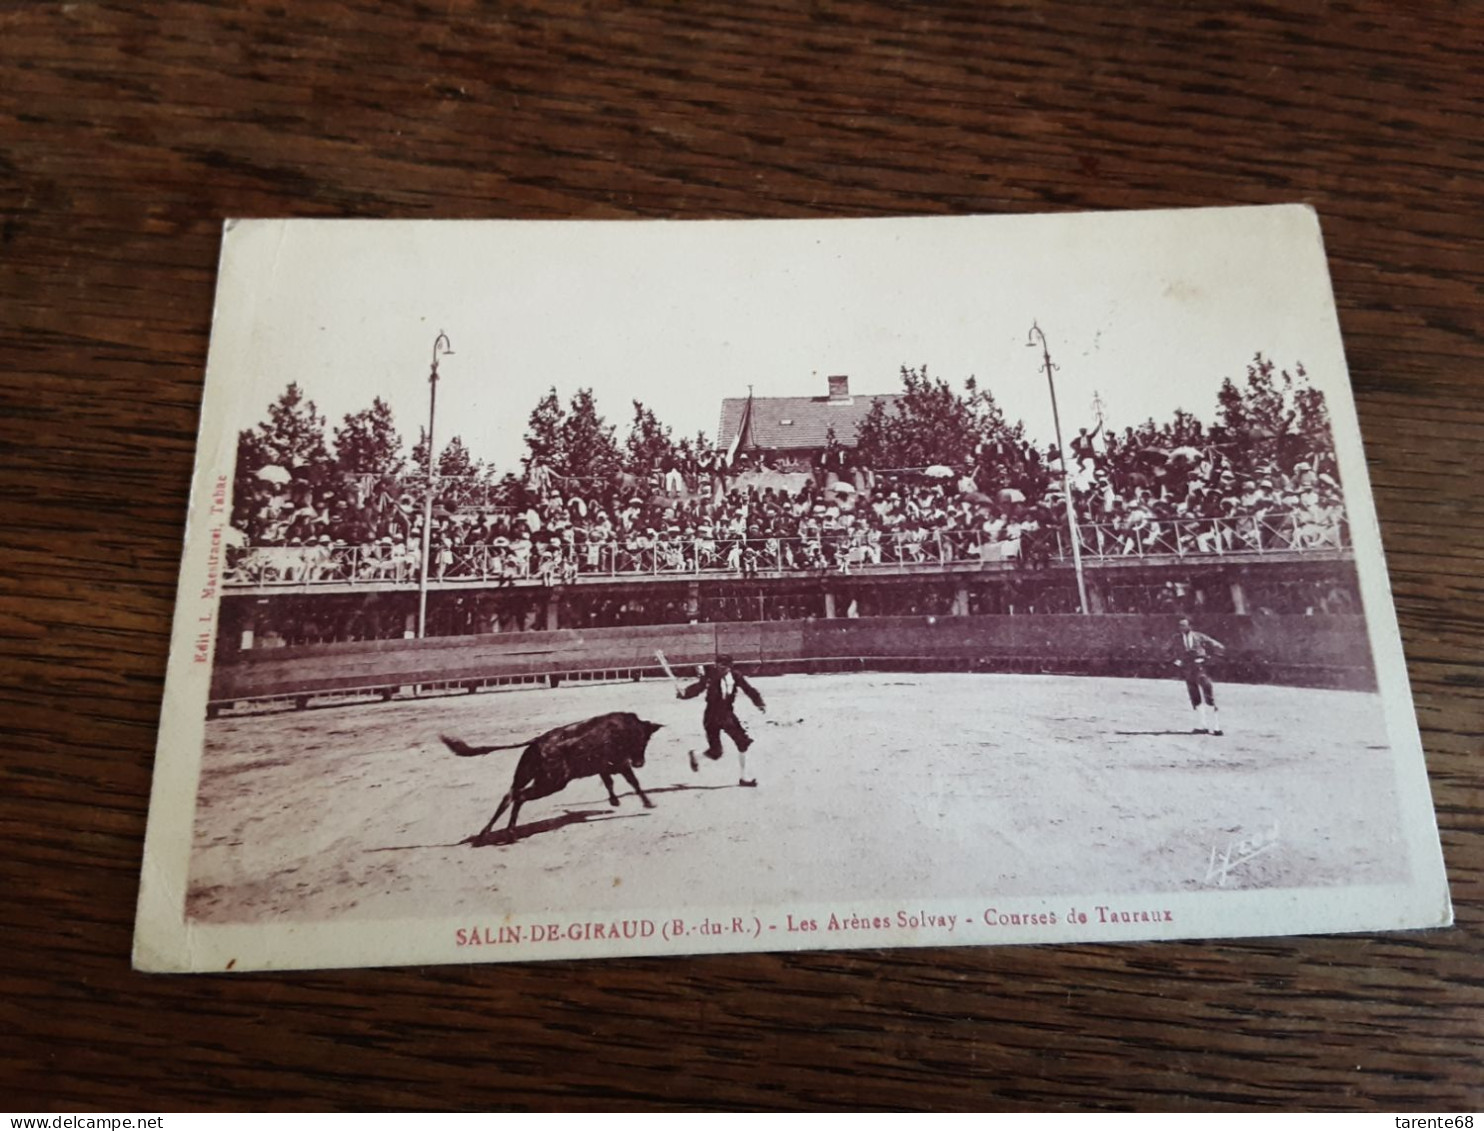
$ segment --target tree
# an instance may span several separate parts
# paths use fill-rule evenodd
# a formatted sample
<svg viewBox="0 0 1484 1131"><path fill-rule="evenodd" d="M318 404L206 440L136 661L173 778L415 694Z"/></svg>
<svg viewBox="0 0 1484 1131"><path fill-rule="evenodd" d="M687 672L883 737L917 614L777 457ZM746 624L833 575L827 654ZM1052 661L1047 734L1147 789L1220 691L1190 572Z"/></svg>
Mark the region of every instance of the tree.
<svg viewBox="0 0 1484 1131"><path fill-rule="evenodd" d="M1324 447L1333 447L1331 421L1324 394L1306 383L1295 391L1294 397L1298 416L1298 427L1301 432L1316 439ZM1298 376L1306 377L1303 367L1298 366Z"/></svg>
<svg viewBox="0 0 1484 1131"><path fill-rule="evenodd" d="M529 454L527 462L538 462L550 468L559 459L561 444L561 431L565 415L555 388L551 387L540 400L528 419L528 428L525 439Z"/></svg>
<svg viewBox="0 0 1484 1131"><path fill-rule="evenodd" d="M930 377L926 368L901 368L902 392L888 410L886 401L876 400L859 427L856 452L866 463L879 468L923 467L935 464L969 464L982 443L1020 436L1020 425L1011 428L989 390L980 389L972 376L966 383L964 395L954 391L944 379Z"/></svg>
<svg viewBox="0 0 1484 1131"><path fill-rule="evenodd" d="M561 420L557 430L559 453L554 469L559 474L586 481L595 480L606 484L616 479L622 463L613 425L606 425L597 411L591 388L579 389L572 395L567 412Z"/></svg>
<svg viewBox="0 0 1484 1131"><path fill-rule="evenodd" d="M1273 363L1258 353L1247 367L1247 386L1244 396L1248 413L1251 433L1258 438L1275 438L1289 432L1296 420L1296 411L1292 405L1293 379L1286 370L1279 371Z"/></svg>
<svg viewBox="0 0 1484 1131"><path fill-rule="evenodd" d="M370 408L345 416L343 426L335 430L336 461L340 470L350 474L369 474L381 477L394 477L403 470L402 440L394 425L391 408L377 396Z"/></svg>
<svg viewBox="0 0 1484 1131"><path fill-rule="evenodd" d="M243 430L239 432L237 446L235 476L239 484L273 462L273 458L260 427L256 430Z"/></svg>
<svg viewBox="0 0 1484 1131"><path fill-rule="evenodd" d="M578 389L572 396L567 407L563 409L555 388L551 388L536 405L528 419L526 438L528 468L540 464L558 477L583 480L585 489L590 489L595 481L612 482L620 472L623 461L613 426L607 425L597 411L592 389Z"/></svg>
<svg viewBox="0 0 1484 1131"><path fill-rule="evenodd" d="M437 474L442 477L477 477L491 470L472 458L461 437L455 434L441 450L438 459ZM428 453L427 434L426 428L420 427L418 440L413 449L411 460L413 469L420 473L426 473Z"/></svg>
<svg viewBox="0 0 1484 1131"><path fill-rule="evenodd" d="M334 468L324 437L325 419L296 383L291 383L269 408L268 418L253 429L239 432L234 474L232 524L254 540L261 536L266 521L262 507L269 497L286 493L291 489L281 478L269 481L259 478L259 472L270 466L281 468L298 481L297 491L306 483L320 481Z"/></svg>
<svg viewBox="0 0 1484 1131"><path fill-rule="evenodd" d="M1260 450L1266 455L1278 453L1292 454L1306 446L1329 447L1332 443L1328 410L1323 393L1308 383L1307 372L1300 363L1292 371L1280 370L1259 351L1247 366L1245 384L1239 385L1230 378L1225 379L1218 393L1218 417L1221 424L1237 441Z"/></svg>
<svg viewBox="0 0 1484 1131"><path fill-rule="evenodd" d="M993 395L988 389L979 389L976 377L971 375L966 382L966 403L972 416L974 430L979 441L988 444L999 442L1018 442L1023 438L1024 428L1022 422L1009 423Z"/></svg>
<svg viewBox="0 0 1484 1131"><path fill-rule="evenodd" d="M297 383L290 383L283 394L270 406L268 420L258 425L256 436L256 453L265 459L263 466L273 464L292 471L299 468L324 469L332 463L325 439L325 417L318 413L314 402L307 400Z"/></svg>
<svg viewBox="0 0 1484 1131"><path fill-rule="evenodd" d="M633 403L634 414L625 446L625 463L627 471L643 479L676 456L677 446L671 436L671 429L659 421L654 412L636 399ZM690 446L683 440L681 445Z"/></svg>
<svg viewBox="0 0 1484 1131"><path fill-rule="evenodd" d="M456 435L449 440L440 453L438 461L439 475L446 477L479 477L485 470L479 461L474 460L460 436Z"/></svg>
<svg viewBox="0 0 1484 1131"><path fill-rule="evenodd" d="M257 477L257 473L273 461L259 430L244 430L239 432L234 475L232 526L253 538L259 537L263 525L259 520L259 508L267 488Z"/></svg>
<svg viewBox="0 0 1484 1131"><path fill-rule="evenodd" d="M1217 394L1218 408L1218 419L1221 427L1233 436L1245 436L1249 426L1249 418L1242 392L1230 377L1225 377Z"/></svg>

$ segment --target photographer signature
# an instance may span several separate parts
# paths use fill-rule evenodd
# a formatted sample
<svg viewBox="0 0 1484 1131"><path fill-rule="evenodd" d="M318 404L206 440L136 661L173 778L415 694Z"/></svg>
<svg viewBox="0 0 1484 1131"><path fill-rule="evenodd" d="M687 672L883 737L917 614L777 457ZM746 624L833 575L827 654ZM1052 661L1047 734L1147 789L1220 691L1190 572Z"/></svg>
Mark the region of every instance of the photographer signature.
<svg viewBox="0 0 1484 1131"><path fill-rule="evenodd" d="M1275 822L1270 829L1239 840L1235 839L1229 840L1224 851L1220 851L1214 844L1211 849L1204 882L1209 885L1214 882L1217 886L1224 886L1229 875L1276 846L1279 841L1279 827Z"/></svg>

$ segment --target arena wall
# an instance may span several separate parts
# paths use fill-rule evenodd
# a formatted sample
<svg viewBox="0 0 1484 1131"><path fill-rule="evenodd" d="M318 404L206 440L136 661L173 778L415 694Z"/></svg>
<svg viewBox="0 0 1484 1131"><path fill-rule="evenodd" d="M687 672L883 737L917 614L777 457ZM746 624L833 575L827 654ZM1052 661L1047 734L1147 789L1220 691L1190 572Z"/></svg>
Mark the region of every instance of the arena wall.
<svg viewBox="0 0 1484 1131"><path fill-rule="evenodd" d="M859 670L1041 672L1142 677L1174 675L1166 650L1176 626L1166 615L1023 615L1001 616L897 617L643 626L346 643L250 650L215 666L211 692L214 708L242 701L362 692L389 695L416 688L473 689L504 684L661 677L655 652L662 649L672 666L688 669L726 652L754 672ZM1199 628L1227 645L1227 655L1212 669L1216 679L1372 690L1376 681L1362 616L1222 616L1201 616Z"/></svg>

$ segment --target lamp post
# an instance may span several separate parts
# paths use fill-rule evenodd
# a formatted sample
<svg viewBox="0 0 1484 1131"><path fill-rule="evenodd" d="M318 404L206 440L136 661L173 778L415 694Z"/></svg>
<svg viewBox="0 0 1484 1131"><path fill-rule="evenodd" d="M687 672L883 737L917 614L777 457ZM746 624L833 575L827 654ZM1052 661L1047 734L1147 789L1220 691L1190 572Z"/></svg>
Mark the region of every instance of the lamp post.
<svg viewBox="0 0 1484 1131"><path fill-rule="evenodd" d="M1037 336L1040 341L1051 400L1057 450L1063 477L1063 490L1081 612L1086 616L1089 612L1086 584L1080 552L1080 541L1074 508L1071 480L1061 434L1053 374L1056 367L1051 361L1046 338L1038 323L1033 322L1026 344L1028 348L1035 348Z"/></svg>
<svg viewBox="0 0 1484 1131"><path fill-rule="evenodd" d="M426 613L431 543L431 520L436 481L435 470L436 451L434 441L434 427L439 358L453 353L451 343L446 334L440 331L433 345L431 366L429 378L430 392L429 422L427 432L427 481L425 489L421 551L417 637L422 640L426 635Z"/></svg>

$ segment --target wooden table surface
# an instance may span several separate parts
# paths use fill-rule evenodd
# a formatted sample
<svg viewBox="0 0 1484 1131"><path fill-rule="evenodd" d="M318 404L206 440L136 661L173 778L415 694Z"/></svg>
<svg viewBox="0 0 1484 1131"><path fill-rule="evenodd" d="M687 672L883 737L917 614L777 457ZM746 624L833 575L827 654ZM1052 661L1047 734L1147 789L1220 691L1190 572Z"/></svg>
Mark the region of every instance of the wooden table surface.
<svg viewBox="0 0 1484 1131"><path fill-rule="evenodd" d="M3 733L0 1105L47 1109L719 1107L1479 1109L1484 1103L1484 839L1480 785L1484 541L1481 292L1484 288L1484 6L1451 4L979 3L471 3L118 4L0 4L0 453L0 722ZM1113 209L1295 201L1321 212L1458 912L1452 931L1222 943L889 951L209 977L146 977L129 969L133 910L223 217L235 216L484 217L811 217Z"/></svg>

